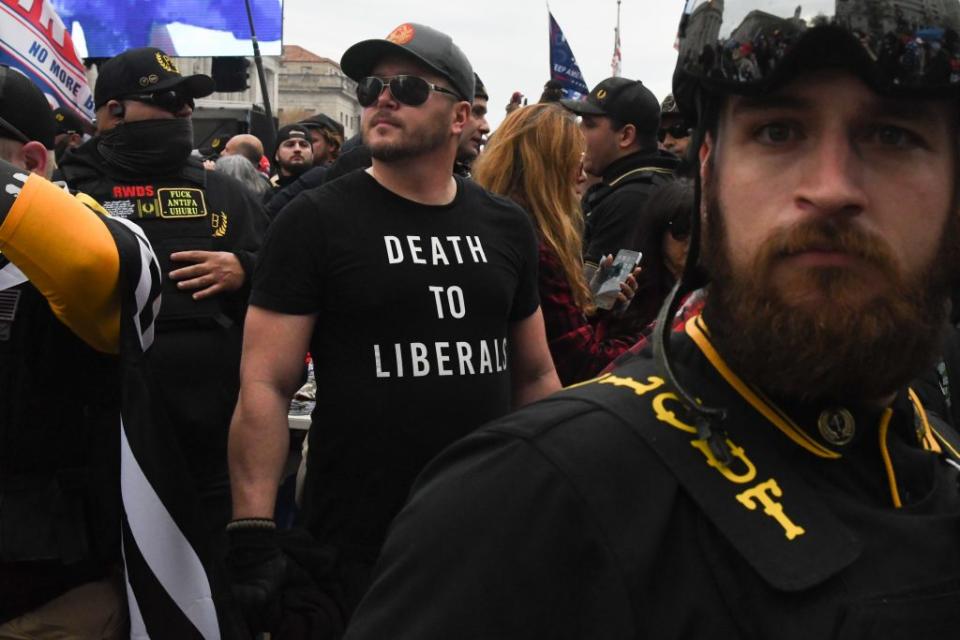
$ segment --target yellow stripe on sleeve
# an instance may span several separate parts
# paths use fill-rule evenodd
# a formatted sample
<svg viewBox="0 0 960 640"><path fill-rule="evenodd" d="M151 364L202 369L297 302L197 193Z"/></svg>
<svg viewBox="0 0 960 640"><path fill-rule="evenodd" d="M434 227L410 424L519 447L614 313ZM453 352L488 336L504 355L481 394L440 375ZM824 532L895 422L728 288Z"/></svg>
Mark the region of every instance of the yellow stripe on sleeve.
<svg viewBox="0 0 960 640"><path fill-rule="evenodd" d="M55 315L79 337L92 347L105 353L116 353L118 349L120 306L118 291L119 255L111 234L98 215L60 188L39 176L31 175L0 228L0 251L25 274L46 299Z"/></svg>

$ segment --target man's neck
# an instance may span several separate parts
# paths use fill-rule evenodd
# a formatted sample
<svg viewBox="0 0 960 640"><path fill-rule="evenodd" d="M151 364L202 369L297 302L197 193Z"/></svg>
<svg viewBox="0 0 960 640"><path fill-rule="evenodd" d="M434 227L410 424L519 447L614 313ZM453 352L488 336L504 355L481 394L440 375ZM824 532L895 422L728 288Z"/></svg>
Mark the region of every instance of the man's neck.
<svg viewBox="0 0 960 640"><path fill-rule="evenodd" d="M433 154L405 159L394 162L383 162L374 158L368 172L381 186L406 199L426 205L445 205L453 201L456 195L457 187L451 169L453 163L449 155Z"/></svg>

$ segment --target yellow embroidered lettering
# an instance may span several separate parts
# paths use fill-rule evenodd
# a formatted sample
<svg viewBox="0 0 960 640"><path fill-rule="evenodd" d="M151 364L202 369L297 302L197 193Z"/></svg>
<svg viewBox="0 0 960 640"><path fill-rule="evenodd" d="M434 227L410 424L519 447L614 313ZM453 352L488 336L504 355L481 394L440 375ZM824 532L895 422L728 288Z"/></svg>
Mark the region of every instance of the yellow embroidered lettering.
<svg viewBox="0 0 960 640"><path fill-rule="evenodd" d="M745 469L743 473L738 474L733 471L730 466L721 464L714 456L707 442L703 440L695 440L691 441L691 445L701 451L707 459L708 465L716 469L728 480L737 484L745 484L753 481L757 474L755 465L749 459L746 455L744 449L735 445L731 440L726 439L726 443L730 451L732 457L741 461Z"/></svg>
<svg viewBox="0 0 960 640"><path fill-rule="evenodd" d="M783 528L788 541L806 533L804 529L793 523L786 515L781 504L776 502L771 498L782 498L782 492L775 479L771 479L737 495L737 500L749 510L755 510L758 503L763 505L765 514L775 519Z"/></svg>
<svg viewBox="0 0 960 640"><path fill-rule="evenodd" d="M658 420L682 431L689 433L696 434L698 430L694 426L686 424L679 420L675 413L666 408L664 403L669 400L675 401L679 402L679 398L675 394L667 392L657 395L652 402L652 405Z"/></svg>
<svg viewBox="0 0 960 640"><path fill-rule="evenodd" d="M664 384L664 379L654 376L649 377L646 384L639 382L632 378L615 376L611 375L597 381L601 384L610 384L619 387L627 387L634 391L636 395L641 396L660 387Z"/></svg>

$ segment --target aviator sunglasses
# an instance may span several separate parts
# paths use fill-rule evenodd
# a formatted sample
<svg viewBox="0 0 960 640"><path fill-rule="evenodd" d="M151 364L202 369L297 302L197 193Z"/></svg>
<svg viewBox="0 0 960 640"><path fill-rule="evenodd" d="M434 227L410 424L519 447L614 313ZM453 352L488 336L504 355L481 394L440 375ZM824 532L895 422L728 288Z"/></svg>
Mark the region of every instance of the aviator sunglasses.
<svg viewBox="0 0 960 640"><path fill-rule="evenodd" d="M398 102L410 106L419 106L426 102L432 90L452 96L457 99L461 99L458 94L448 89L428 82L422 78L410 75L398 75L387 78L381 78L373 76L364 77L358 84L356 93L359 104L363 107L367 107L375 103L383 91L384 87L389 86L391 94Z"/></svg>
<svg viewBox="0 0 960 640"><path fill-rule="evenodd" d="M661 143L666 139L666 135L668 134L675 139L681 139L690 136L690 128L683 123L678 123L665 128L660 128L658 132L658 138Z"/></svg>
<svg viewBox="0 0 960 640"><path fill-rule="evenodd" d="M183 110L186 105L194 110L195 104L193 98L182 93L172 90L166 90L145 94L136 94L124 96L122 99L129 100L151 104L171 113L176 114Z"/></svg>

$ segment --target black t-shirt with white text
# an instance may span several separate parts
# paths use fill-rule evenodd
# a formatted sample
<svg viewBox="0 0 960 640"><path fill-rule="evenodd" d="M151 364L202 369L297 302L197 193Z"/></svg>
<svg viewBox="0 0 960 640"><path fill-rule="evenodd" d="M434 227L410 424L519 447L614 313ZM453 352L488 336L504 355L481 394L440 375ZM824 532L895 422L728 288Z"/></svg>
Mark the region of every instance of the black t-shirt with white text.
<svg viewBox="0 0 960 640"><path fill-rule="evenodd" d="M509 324L527 318L538 308L536 239L531 220L518 206L457 177L457 196L448 206L429 206L407 200L384 188L362 169L297 197L274 221L260 257L251 300L252 305L286 314L318 314L310 344L317 385L317 403L312 418L303 521L316 536L372 559L378 551L389 523L402 506L416 474L440 450L481 425L510 411Z"/></svg>

